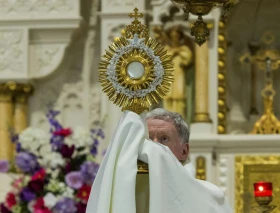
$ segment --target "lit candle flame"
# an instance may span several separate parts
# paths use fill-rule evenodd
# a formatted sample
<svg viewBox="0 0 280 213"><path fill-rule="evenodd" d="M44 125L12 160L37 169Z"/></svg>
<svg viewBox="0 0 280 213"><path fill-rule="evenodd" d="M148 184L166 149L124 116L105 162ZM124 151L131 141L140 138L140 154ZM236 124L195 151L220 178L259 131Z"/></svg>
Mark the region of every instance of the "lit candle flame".
<svg viewBox="0 0 280 213"><path fill-rule="evenodd" d="M264 191L264 187L263 186L259 186L259 191Z"/></svg>

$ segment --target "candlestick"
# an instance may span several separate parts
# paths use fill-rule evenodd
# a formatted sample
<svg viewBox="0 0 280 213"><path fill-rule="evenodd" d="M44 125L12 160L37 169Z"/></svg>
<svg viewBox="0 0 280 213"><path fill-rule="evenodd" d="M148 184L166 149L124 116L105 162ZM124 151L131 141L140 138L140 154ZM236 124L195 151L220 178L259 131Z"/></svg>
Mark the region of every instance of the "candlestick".
<svg viewBox="0 0 280 213"><path fill-rule="evenodd" d="M272 183L270 182L257 182L259 183L254 183L254 191L255 197L271 197L272 195Z"/></svg>
<svg viewBox="0 0 280 213"><path fill-rule="evenodd" d="M254 189L255 201L260 205L252 207L253 210L258 213L269 213L273 211L273 209L277 206L271 205L269 206L273 198L272 195L272 183L270 182L257 182L259 183L254 183Z"/></svg>

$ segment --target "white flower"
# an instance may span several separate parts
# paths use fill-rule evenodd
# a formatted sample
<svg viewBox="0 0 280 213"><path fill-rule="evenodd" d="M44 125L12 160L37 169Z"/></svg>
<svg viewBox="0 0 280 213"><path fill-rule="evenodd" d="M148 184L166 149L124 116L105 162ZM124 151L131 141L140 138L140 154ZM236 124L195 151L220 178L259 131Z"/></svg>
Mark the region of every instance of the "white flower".
<svg viewBox="0 0 280 213"><path fill-rule="evenodd" d="M49 183L46 185L46 189L49 191L54 192L55 194L59 193L60 194L65 192L66 188L66 184L57 180L58 179L50 179ZM57 198L59 199L59 195Z"/></svg>
<svg viewBox="0 0 280 213"><path fill-rule="evenodd" d="M58 166L62 166L65 165L65 161L62 157L61 154L52 150L52 147L50 143L46 144L44 144L44 145L40 147L39 151L39 155L42 158L38 159L39 163L45 167L46 168L54 168Z"/></svg>
<svg viewBox="0 0 280 213"><path fill-rule="evenodd" d="M38 153L39 156L45 156L45 155L50 153L53 152L52 149L52 147L50 143L49 143L42 145L39 150Z"/></svg>
<svg viewBox="0 0 280 213"><path fill-rule="evenodd" d="M64 192L62 194L63 197L67 197L72 198L74 197L74 190L72 188L68 187L66 187Z"/></svg>
<svg viewBox="0 0 280 213"><path fill-rule="evenodd" d="M19 141L21 145L22 148L31 152L35 154L37 154L39 147L45 144L49 143L50 137L44 130L36 128L30 127L25 130L19 135Z"/></svg>
<svg viewBox="0 0 280 213"><path fill-rule="evenodd" d="M73 132L72 136L70 137L65 138L65 144L67 144L69 146L75 145L75 147L79 147L90 146L92 144L93 140L92 140L90 132L81 127L76 127Z"/></svg>
<svg viewBox="0 0 280 213"><path fill-rule="evenodd" d="M54 194L49 192L49 193L46 194L43 199L44 201L45 206L51 209L53 207L54 207L58 200L57 196L56 198Z"/></svg>
<svg viewBox="0 0 280 213"><path fill-rule="evenodd" d="M78 148L78 144L75 144L75 142L72 137L67 137L64 139L64 143L70 147L73 145L77 146Z"/></svg>
<svg viewBox="0 0 280 213"><path fill-rule="evenodd" d="M33 205L35 204L35 200L33 200L29 202L27 206L28 210L31 212L35 211L34 210Z"/></svg>
<svg viewBox="0 0 280 213"><path fill-rule="evenodd" d="M57 166L61 166L65 165L65 161L59 153L55 152L49 152L42 156L42 159L39 160L40 163L46 167L56 168Z"/></svg>

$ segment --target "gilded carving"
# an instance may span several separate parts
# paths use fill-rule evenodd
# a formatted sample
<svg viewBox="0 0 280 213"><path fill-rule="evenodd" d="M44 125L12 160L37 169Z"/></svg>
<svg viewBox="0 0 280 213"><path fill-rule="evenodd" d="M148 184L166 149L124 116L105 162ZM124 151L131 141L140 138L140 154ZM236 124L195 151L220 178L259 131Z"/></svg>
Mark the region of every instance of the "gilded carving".
<svg viewBox="0 0 280 213"><path fill-rule="evenodd" d="M140 174L148 174L149 172L149 168L148 164L145 163L145 162L138 160L137 163L138 169L137 173Z"/></svg>
<svg viewBox="0 0 280 213"><path fill-rule="evenodd" d="M250 212L250 207L258 205L255 201L254 197L253 188L253 183L262 181L269 182L273 182L273 196L274 198L271 205L276 205L275 213L280 212L280 206L278 205L280 202L280 181L279 177L280 173L280 156L237 156L235 159L235 172L236 170L235 179L235 213L245 213Z"/></svg>
<svg viewBox="0 0 280 213"><path fill-rule="evenodd" d="M202 180L206 180L206 158L202 156L200 156L196 158L196 178Z"/></svg>
<svg viewBox="0 0 280 213"><path fill-rule="evenodd" d="M18 97L20 100L24 99L24 100L28 97L33 94L34 89L32 85L27 83L26 84L18 83L11 81L1 84L0 85L0 94L2 98L0 101L3 100L1 101L7 100L3 97L9 97L8 100L9 101L13 99L13 100L18 101ZM22 98L19 98L20 97Z"/></svg>
<svg viewBox="0 0 280 213"><path fill-rule="evenodd" d="M226 111L227 113L226 104L226 77L225 79L226 73L226 54L227 43L225 33L225 20L220 20L219 23L218 47L218 126L217 130L218 134L226 134Z"/></svg>

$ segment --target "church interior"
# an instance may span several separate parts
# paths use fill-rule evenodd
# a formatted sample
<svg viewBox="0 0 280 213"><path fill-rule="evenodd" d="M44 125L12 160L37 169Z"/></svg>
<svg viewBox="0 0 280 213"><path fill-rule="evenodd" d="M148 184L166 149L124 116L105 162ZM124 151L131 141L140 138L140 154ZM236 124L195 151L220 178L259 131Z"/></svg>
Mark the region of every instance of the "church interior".
<svg viewBox="0 0 280 213"><path fill-rule="evenodd" d="M197 179L209 181L222 189L235 213L266 212L270 211L254 211L258 206L273 206L271 212L280 213L280 47L280 0L274 0L143 0L32 0L1 0L0 8L0 161L16 162L18 158L15 153L18 148L16 140L27 140L25 147L36 147L43 142L50 129L62 125L65 131L55 131L55 136L66 136L72 133L73 141L68 144L78 143L74 137L87 137L89 131L97 137L94 157L96 164L101 162L120 118L123 113L121 108L112 103L103 91L99 82L99 61L112 42L119 41L124 32L124 28L138 15L134 8L144 15L138 18L147 26L150 36L156 39L166 50L171 57L174 67L174 80L169 93L154 108L161 108L180 113L189 125L190 131L190 160L194 166ZM1 172L5 166L0 164L0 203L5 202L8 193L22 172L10 167L11 171ZM260 205L256 192L258 184L268 188L265 195L271 199L265 204ZM50 154L45 160L50 160L56 156ZM192 3L192 7L181 6L185 3ZM203 14L209 5L211 9ZM95 133L91 129L103 131ZM31 212L18 210L13 212Z"/></svg>

